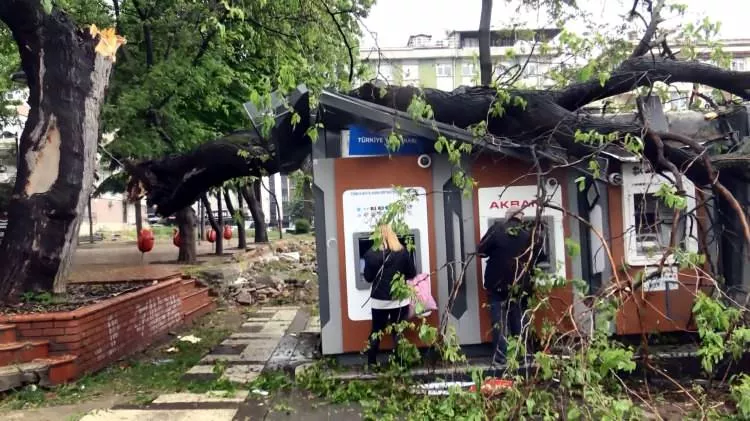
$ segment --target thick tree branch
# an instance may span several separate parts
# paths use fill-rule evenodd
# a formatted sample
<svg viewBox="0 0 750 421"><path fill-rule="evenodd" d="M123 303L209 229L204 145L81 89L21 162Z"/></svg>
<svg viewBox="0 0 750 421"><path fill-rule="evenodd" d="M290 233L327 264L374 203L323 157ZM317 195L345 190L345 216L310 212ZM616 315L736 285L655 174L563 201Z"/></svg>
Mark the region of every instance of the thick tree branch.
<svg viewBox="0 0 750 421"><path fill-rule="evenodd" d="M725 70L714 66L696 61L678 61L657 57L643 56L626 60L611 76L603 85L597 79L572 85L556 95L556 103L569 110L575 110L597 100L625 93L639 87L651 85L655 82L673 83L678 82L693 82L719 89L740 97L744 99L750 99L750 72L741 72Z"/></svg>

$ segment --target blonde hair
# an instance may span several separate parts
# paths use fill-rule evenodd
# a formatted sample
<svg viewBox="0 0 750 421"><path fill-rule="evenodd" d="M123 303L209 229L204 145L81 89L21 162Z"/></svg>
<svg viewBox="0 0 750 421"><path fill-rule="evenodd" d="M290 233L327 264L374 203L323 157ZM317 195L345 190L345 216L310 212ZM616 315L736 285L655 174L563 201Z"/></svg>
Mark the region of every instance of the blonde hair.
<svg viewBox="0 0 750 421"><path fill-rule="evenodd" d="M388 250L397 252L402 250L403 246L399 240L396 234L393 230L390 224L384 224L379 227L379 229L382 241L382 246L380 247L384 250Z"/></svg>

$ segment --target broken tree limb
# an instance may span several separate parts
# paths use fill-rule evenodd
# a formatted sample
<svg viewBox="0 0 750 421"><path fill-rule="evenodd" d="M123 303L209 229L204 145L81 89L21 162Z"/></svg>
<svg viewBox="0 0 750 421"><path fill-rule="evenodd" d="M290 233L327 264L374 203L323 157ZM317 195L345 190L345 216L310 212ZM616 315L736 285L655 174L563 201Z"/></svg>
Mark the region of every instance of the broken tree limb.
<svg viewBox="0 0 750 421"><path fill-rule="evenodd" d="M287 111L276 117L276 124L266 136L255 130L240 130L201 145L189 152L152 160L124 163L130 176L127 187L128 197L132 201L147 195L147 204L156 206L156 212L163 216L168 216L198 200L202 194L212 187L218 187L228 180L250 176L258 177L269 174L290 172L298 169L310 153L312 142L306 132L311 123L309 93L305 92L290 101L294 113ZM294 125L295 115L300 118Z"/></svg>

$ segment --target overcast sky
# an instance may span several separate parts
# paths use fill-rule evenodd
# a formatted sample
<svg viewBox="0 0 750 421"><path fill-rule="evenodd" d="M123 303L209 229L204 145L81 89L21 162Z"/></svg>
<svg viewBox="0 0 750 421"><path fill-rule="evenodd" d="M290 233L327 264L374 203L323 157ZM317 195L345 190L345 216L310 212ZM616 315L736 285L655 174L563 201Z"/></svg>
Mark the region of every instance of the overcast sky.
<svg viewBox="0 0 750 421"><path fill-rule="evenodd" d="M380 47L393 47L404 46L410 34L425 33L430 34L439 38L444 36L446 30L458 29L462 30L478 28L481 8L481 0L377 0L369 16L363 21L369 30L377 35L377 42ZM692 20L707 15L713 20L719 20L722 24L721 36L727 38L750 38L747 21L750 17L750 0L679 0L678 3L687 4ZM513 20L526 22L529 26L551 26L548 18L541 13L527 13L519 16L514 10L519 1L514 1L510 7L505 0L494 0L492 22L493 26L508 26ZM633 0L578 0L578 4L589 4L586 8L599 22L621 22L621 15L625 14L632 6ZM363 46L373 46L375 43L372 36L365 31Z"/></svg>

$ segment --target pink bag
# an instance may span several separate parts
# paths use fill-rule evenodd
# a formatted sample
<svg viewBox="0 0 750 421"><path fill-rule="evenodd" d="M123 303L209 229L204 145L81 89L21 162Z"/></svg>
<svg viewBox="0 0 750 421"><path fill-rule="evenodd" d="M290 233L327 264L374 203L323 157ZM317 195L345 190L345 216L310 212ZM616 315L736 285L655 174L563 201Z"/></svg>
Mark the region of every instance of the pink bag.
<svg viewBox="0 0 750 421"><path fill-rule="evenodd" d="M416 295L416 299L421 305L420 307L421 313L417 315L417 301L412 301L409 306L409 319L410 319L416 316L425 317L429 316L431 312L437 310L437 305L431 294L431 284L429 274L421 273L416 276L412 279L408 280L408 284L415 289Z"/></svg>

